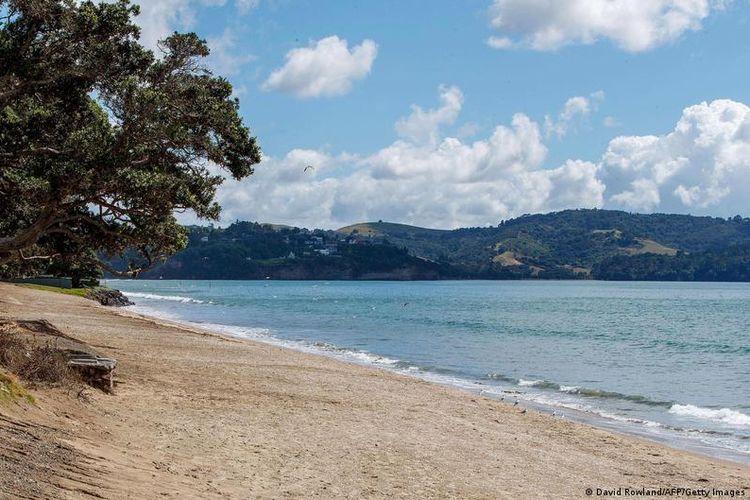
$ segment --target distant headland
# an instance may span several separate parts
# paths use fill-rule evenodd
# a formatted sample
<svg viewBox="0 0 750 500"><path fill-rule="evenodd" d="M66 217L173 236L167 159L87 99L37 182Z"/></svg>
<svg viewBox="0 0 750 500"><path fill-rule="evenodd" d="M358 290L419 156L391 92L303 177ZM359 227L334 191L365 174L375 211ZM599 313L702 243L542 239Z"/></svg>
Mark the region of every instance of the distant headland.
<svg viewBox="0 0 750 500"><path fill-rule="evenodd" d="M638 214L612 210L580 209L524 216L504 221L496 226L441 230L379 221L351 225L335 230L307 229L288 226L239 221L225 228L189 226L189 246L164 263L142 274L143 278L184 279L322 279L385 280L488 279L580 279L692 281L750 281L750 219L737 216L730 219L671 214Z"/></svg>

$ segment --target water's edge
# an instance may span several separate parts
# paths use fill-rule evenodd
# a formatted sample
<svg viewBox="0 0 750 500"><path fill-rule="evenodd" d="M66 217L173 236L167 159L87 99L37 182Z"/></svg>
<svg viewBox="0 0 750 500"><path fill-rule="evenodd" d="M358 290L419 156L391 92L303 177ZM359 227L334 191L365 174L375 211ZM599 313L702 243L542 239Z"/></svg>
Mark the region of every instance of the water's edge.
<svg viewBox="0 0 750 500"><path fill-rule="evenodd" d="M242 327L213 323L194 322L171 316L154 309L137 305L122 308L130 313L149 319L198 330L220 336L246 341L263 343L290 350L327 358L346 363L378 369L444 386L453 388L482 397L513 404L517 401L519 407L551 415L618 434L632 436L680 450L686 451L709 457L750 465L750 455L732 449L714 446L671 432L662 425L637 419L630 419L588 411L539 398L514 388L500 388L477 381L448 376L418 369L413 366L403 365L399 361L367 352L353 350L319 342L312 344L282 339L271 335L265 328ZM520 386L533 386L537 381L521 381ZM653 427L662 427L657 433ZM642 424L657 424L651 427Z"/></svg>

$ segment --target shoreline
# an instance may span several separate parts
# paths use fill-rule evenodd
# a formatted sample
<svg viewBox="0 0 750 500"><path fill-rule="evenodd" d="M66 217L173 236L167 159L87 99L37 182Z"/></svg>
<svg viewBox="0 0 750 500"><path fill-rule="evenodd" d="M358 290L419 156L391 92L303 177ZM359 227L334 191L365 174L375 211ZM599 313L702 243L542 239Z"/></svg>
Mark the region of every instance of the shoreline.
<svg viewBox="0 0 750 500"><path fill-rule="evenodd" d="M671 429L665 427L666 433L659 434L648 428L640 426L635 422L569 406L540 401L519 390L510 389L499 392L490 392L484 389L485 385L473 380L441 376L435 373L421 372L393 368L388 362L381 362L387 357L365 351L354 351L336 346L329 349L296 341L285 340L269 335L256 334L252 337L238 333L233 333L232 330L262 330L260 328L208 323L204 326L200 323L179 319L170 318L157 315L161 311L146 312L130 309L140 307L137 303L135 305L113 310L116 314L131 314L162 325L247 342L257 342L310 355L322 357L345 363L380 370L437 385L452 388L476 396L496 401L503 401L502 397L514 397L522 401L527 409L543 414L549 414L553 411L565 411L564 417L576 423L670 447L674 449L698 454L705 457L723 460L743 465L750 465L750 455L732 449L715 446L680 435ZM352 355L361 354L370 359L361 359Z"/></svg>
<svg viewBox="0 0 750 500"><path fill-rule="evenodd" d="M141 493L153 497L160 488L168 492L209 496L334 496L512 497L551 496L582 497L585 487L647 487L651 486L749 488L750 466L676 449L637 437L611 432L534 412L522 415L509 404L401 374L208 331L126 311L113 311L84 300L0 284L0 317L47 319L66 333L91 344L120 360L119 384L113 397L94 393L90 405L82 405L53 390L40 390L39 408L0 410L4 416L53 429L53 438L62 439L76 451L115 460L118 466L109 471L86 471L90 488L115 497Z"/></svg>
<svg viewBox="0 0 750 500"><path fill-rule="evenodd" d="M155 280L169 282L187 281L206 282L223 282L252 281L263 282L267 281L290 282L311 282L320 281L343 282L381 282L388 283L411 282L483 282L508 282L531 283L562 282L566 283L585 282L610 283L659 283L678 284L683 283L688 284L693 283L734 285L750 285L750 281L690 280L632 280L610 279L580 278L537 278L533 277L523 278L489 278L485 277L471 278L450 277L431 279L384 279L380 278L374 279L350 278L308 278L304 279L288 278L268 278L264 279L258 278L251 279L237 278L232 279L226 278L163 278L149 277L147 278L138 278L134 281L143 280ZM102 278L101 281L105 283L111 281L132 281L128 278Z"/></svg>

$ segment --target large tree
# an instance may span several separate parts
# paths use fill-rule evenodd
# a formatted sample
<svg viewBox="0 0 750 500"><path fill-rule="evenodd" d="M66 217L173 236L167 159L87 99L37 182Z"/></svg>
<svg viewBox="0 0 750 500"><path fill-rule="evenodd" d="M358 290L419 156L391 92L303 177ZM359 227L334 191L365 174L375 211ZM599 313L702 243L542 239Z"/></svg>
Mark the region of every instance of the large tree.
<svg viewBox="0 0 750 500"><path fill-rule="evenodd" d="M218 219L219 207L213 199L217 188L227 174L238 180L250 175L254 164L260 162L260 149L238 115L238 103L227 80L215 76L201 63L208 54L206 43L193 34L174 34L161 43L156 55L138 44L139 29L132 20L139 10L126 0L110 3L67 0L0 0L0 264L31 259L38 253L66 256L99 254L140 256L139 263L148 263L185 246L185 232L175 221L174 212L192 210L203 219Z"/></svg>

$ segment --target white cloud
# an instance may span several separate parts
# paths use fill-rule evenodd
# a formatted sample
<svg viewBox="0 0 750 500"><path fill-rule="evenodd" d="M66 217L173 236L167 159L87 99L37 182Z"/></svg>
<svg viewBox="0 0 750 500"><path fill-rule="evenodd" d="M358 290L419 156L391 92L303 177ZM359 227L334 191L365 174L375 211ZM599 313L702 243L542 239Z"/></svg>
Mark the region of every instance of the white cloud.
<svg viewBox="0 0 750 500"><path fill-rule="evenodd" d="M176 31L190 30L195 28L197 17L197 11L201 6L210 7L219 7L226 4L226 0L130 0L140 6L140 15L134 19L141 29L141 43L149 49L157 49L157 43ZM252 8L252 4L257 4L259 0L236 0L238 11L246 6Z"/></svg>
<svg viewBox="0 0 750 500"><path fill-rule="evenodd" d="M220 37L208 37L207 42L210 50L210 54L208 58L208 64L212 70L221 75L225 76L235 74L240 70L241 66L255 59L253 55L245 53L239 53L236 48L236 38L233 31L227 27Z"/></svg>
<svg viewBox="0 0 750 500"><path fill-rule="evenodd" d="M440 94L441 108L425 111L417 105L413 105L411 114L407 117L401 119L394 125L399 136L417 142L433 142L437 140L440 126L454 123L462 107L463 101L463 95L458 87L451 87L441 86L439 90Z"/></svg>
<svg viewBox="0 0 750 500"><path fill-rule="evenodd" d="M599 105L605 98L605 93L600 90L587 97L581 96L572 97L568 99L558 117L555 119L548 115L545 118L545 131L547 136L555 135L559 138L564 137L581 120L585 119L593 112L597 110Z"/></svg>
<svg viewBox="0 0 750 500"><path fill-rule="evenodd" d="M294 224L312 227L338 227L358 221L383 219L436 227L453 227L496 224L502 219L526 213L577 207L597 207L603 204L604 186L597 177L600 168L591 162L569 161L556 169L543 168L548 149L543 144L539 125L523 114L516 114L509 125L498 125L487 138L469 143L439 134L439 125L454 122L461 105L461 93L457 87L443 87L440 91L441 107L427 112L413 106L410 117L400 120L402 138L371 154L362 156L335 155L319 150L293 150L281 158L265 158L252 177L244 182L229 182L220 189L218 199L224 208L223 221L241 219ZM304 171L308 164L316 168Z"/></svg>
<svg viewBox="0 0 750 500"><path fill-rule="evenodd" d="M637 210L651 210L707 213L710 208L725 214L748 212L747 193L750 189L750 108L744 104L730 100L717 100L710 103L703 103L686 108L672 132L659 136L625 136L612 139L602 161L602 168L611 206Z"/></svg>
<svg viewBox="0 0 750 500"><path fill-rule="evenodd" d="M608 128L616 128L620 126L621 126L621 124L619 120L612 116L606 116L603 121L603 125Z"/></svg>
<svg viewBox="0 0 750 500"><path fill-rule="evenodd" d="M750 185L750 106L730 100L718 100L685 108L673 131L662 135L624 136L613 138L599 162L570 160L555 168L546 167L547 152L540 126L523 113L516 113L509 124L496 126L488 136L471 142L442 134L439 127L457 121L463 96L457 87L440 87L440 107L426 111L413 106L411 116L400 120L401 138L367 155L332 154L324 150L294 149L282 157L265 157L250 180L227 182L218 192L224 223L239 219L333 228L356 222L380 219L443 228L488 225L520 214L575 208L602 208L720 215L747 214Z"/></svg>
<svg viewBox="0 0 750 500"><path fill-rule="evenodd" d="M260 0L236 0L235 3L237 11L241 14L246 14L253 10L257 8L260 3Z"/></svg>
<svg viewBox="0 0 750 500"><path fill-rule="evenodd" d="M498 49L521 47L542 51L556 50L568 44L592 44L601 39L607 39L628 52L641 52L674 41L686 32L701 30L701 23L714 10L723 8L728 0L494 0L489 10L491 26L500 32L501 36L490 37L487 42L489 46Z"/></svg>
<svg viewBox="0 0 750 500"><path fill-rule="evenodd" d="M309 47L293 49L287 53L285 65L273 71L263 85L263 90L275 90L301 97L334 96L348 93L354 81L363 79L369 74L377 54L377 44L371 40L366 40L349 50L347 41L336 36L331 36L311 43Z"/></svg>
<svg viewBox="0 0 750 500"><path fill-rule="evenodd" d="M189 0L135 0L140 7L140 14L134 19L141 28L140 42L146 47L153 50L157 50L157 43L176 30L185 30L193 28L196 20L195 3Z"/></svg>
<svg viewBox="0 0 750 500"><path fill-rule="evenodd" d="M456 132L457 138L463 139L475 136L481 129L480 125L474 122L467 122L460 126Z"/></svg>
<svg viewBox="0 0 750 500"><path fill-rule="evenodd" d="M509 37L503 37L492 36L487 39L487 45L492 48L497 49L510 49L518 46L513 42Z"/></svg>
<svg viewBox="0 0 750 500"><path fill-rule="evenodd" d="M141 28L140 40L142 45L159 55L158 42L164 39L176 31L181 32L196 30L198 11L201 7L220 7L227 4L227 0L133 0L140 8L140 13L135 19L136 24ZM253 55L237 48L237 37L232 29L226 28L219 36L208 36L206 40L211 53L204 63L215 73L224 76L230 76L236 74L244 64L255 59ZM251 9L260 0L235 0L236 8L242 12L246 9Z"/></svg>

